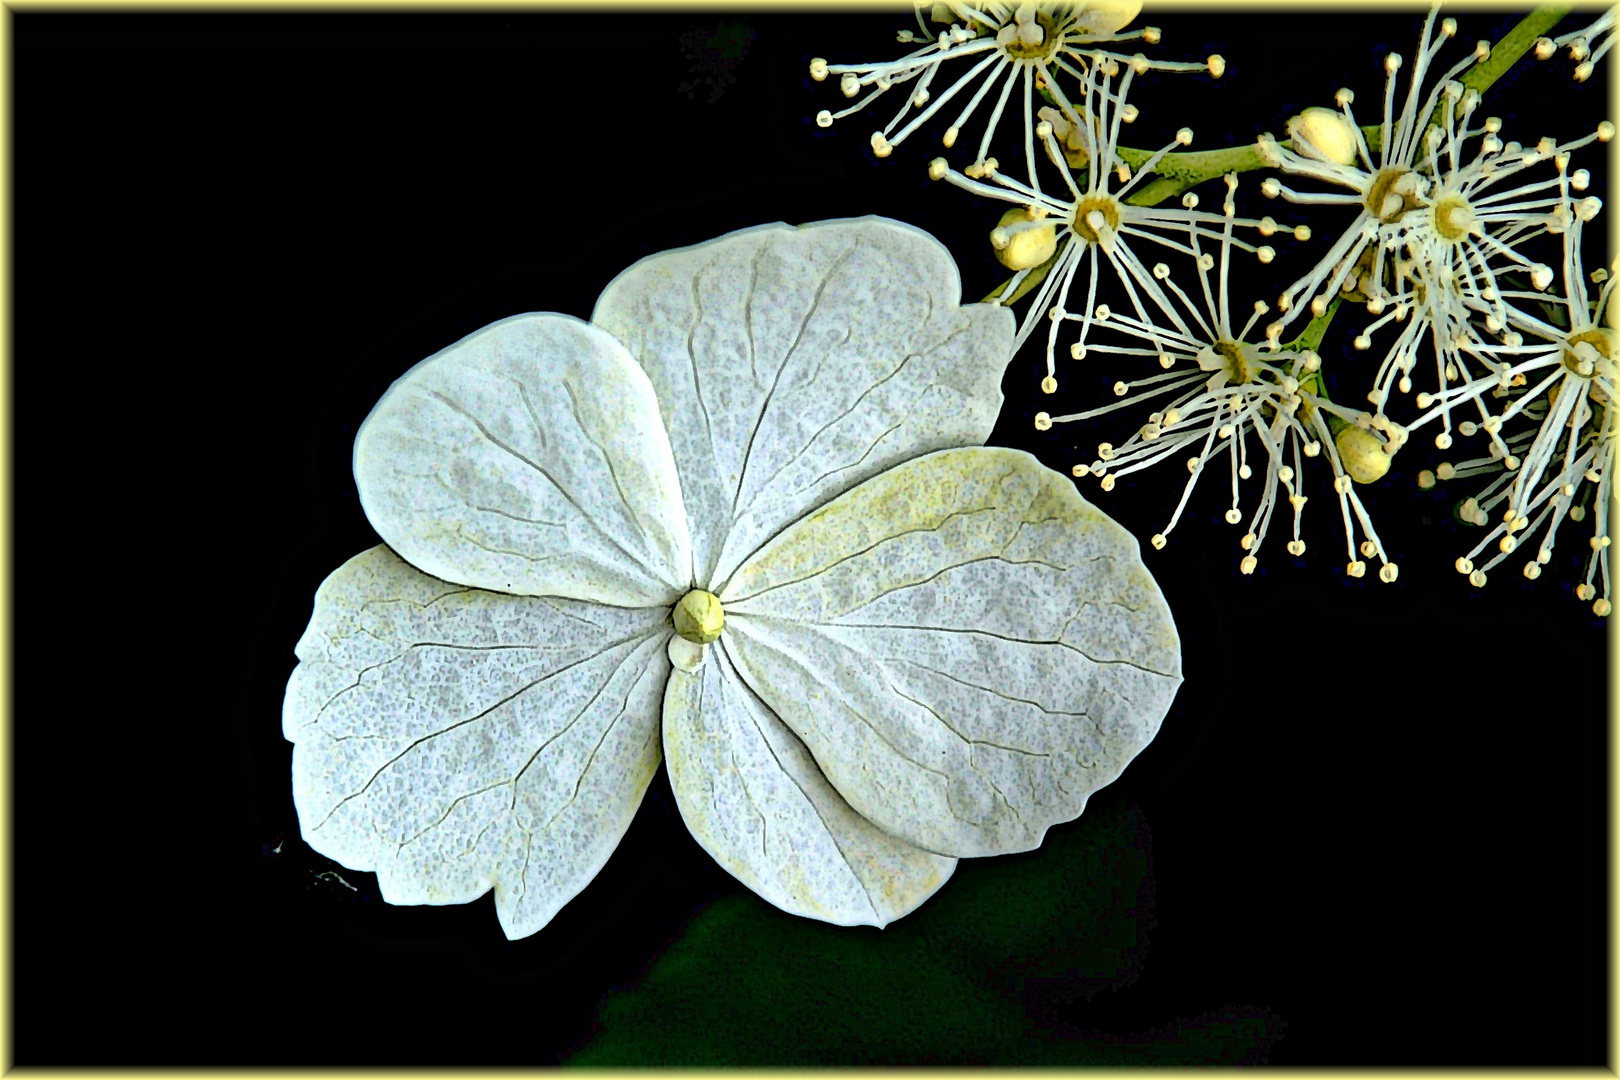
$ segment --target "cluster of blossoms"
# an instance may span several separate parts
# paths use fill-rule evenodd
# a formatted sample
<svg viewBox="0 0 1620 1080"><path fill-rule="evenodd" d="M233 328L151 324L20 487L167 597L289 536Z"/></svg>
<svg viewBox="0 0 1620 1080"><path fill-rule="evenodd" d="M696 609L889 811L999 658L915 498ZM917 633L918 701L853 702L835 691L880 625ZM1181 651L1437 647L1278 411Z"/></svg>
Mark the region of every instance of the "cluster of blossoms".
<svg viewBox="0 0 1620 1080"><path fill-rule="evenodd" d="M1146 419L1118 446L1106 442L1072 471L1111 490L1119 478L1168 460L1184 461L1191 476L1154 547L1164 547L1205 467L1221 458L1231 473L1230 524L1244 524L1239 569L1254 573L1273 512L1285 499L1294 513L1288 553L1301 557L1305 462L1318 458L1340 507L1350 577L1362 577L1374 560L1385 583L1399 574L1355 488L1384 478L1395 454L1425 427L1441 452L1459 436L1483 441L1479 457L1420 471L1419 486L1488 475L1489 485L1462 501L1458 517L1489 532L1456 566L1477 587L1532 534L1540 539L1523 573L1539 577L1565 519L1586 530L1592 554L1575 594L1600 616L1610 613L1607 513L1615 429L1613 276L1587 266L1581 236L1602 209L1586 167L1615 133L1608 121L1562 140L1510 141L1500 118L1483 114L1484 94L1522 53L1545 59L1566 46L1583 82L1613 43L1614 10L1577 32L1547 38L1560 12L1536 11L1497 44L1456 42L1457 20L1429 11L1413 56L1385 55L1381 107L1360 127L1350 87L1286 120L1286 139L1261 131L1233 133L1252 145L1194 154L1186 127L1162 148L1132 149L1121 136L1142 114L1128 99L1135 79L1151 71L1225 73L1221 56L1188 63L1119 52L1121 42L1159 44L1158 28L1130 30L1139 2L920 4L938 29L931 43L892 63L811 63L812 79L836 75L853 108L817 117L825 127L904 82L911 96L870 145L882 158L964 91L978 88L942 137L946 150L998 83L999 96L970 163L933 158L928 174L978 196L1013 204L989 234L997 256L1013 273L996 302L1024 305L1016 340L1045 339L1044 393L1057 394L1064 350L1082 375L1099 356L1161 370L1112 384L1117 401L1060 415L1036 413L1037 430L1140 406ZM1314 265L1275 292L1232 296L1254 271L1235 272L1237 259L1271 267L1277 233L1309 243L1314 226L1323 243ZM1015 84L1021 84L1023 166L1015 180L990 153ZM1238 173L1263 168L1260 195L1289 204L1290 223L1237 214ZM1371 384L1355 407L1329 398L1322 354L1343 355ZM1201 209L1197 184L1225 183L1218 211ZM957 56L973 66L942 91L939 72ZM1315 220L1354 212L1343 225ZM1337 318L1331 350L1322 342Z"/></svg>

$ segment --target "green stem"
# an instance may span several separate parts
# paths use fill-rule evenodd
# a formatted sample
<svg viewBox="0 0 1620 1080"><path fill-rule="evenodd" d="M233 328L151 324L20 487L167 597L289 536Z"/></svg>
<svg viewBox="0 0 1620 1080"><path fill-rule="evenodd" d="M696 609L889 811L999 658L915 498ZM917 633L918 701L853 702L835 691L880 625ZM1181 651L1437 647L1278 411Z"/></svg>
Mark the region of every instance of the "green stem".
<svg viewBox="0 0 1620 1080"><path fill-rule="evenodd" d="M1256 144L1218 150L1167 154L1152 171L1159 177L1125 199L1129 205L1155 206L1197 184L1231 172L1246 172L1265 167ZM1535 9L1494 45L1488 59L1471 67L1461 78L1462 84L1483 94L1572 9L1566 5L1545 5ZM1153 152L1119 146L1117 155L1134 170L1150 158ZM1375 152L1381 144L1381 124L1361 128L1370 150Z"/></svg>
<svg viewBox="0 0 1620 1080"><path fill-rule="evenodd" d="M1335 296L1322 315L1313 318L1295 339L1282 347L1286 350L1295 352L1307 350L1317 352L1329 326L1342 301L1342 296ZM1325 401L1330 401L1320 365L1315 372L1305 377L1304 382L1312 394ZM1327 412L1330 428L1336 436L1338 429L1333 427L1333 415Z"/></svg>
<svg viewBox="0 0 1620 1080"><path fill-rule="evenodd" d="M1483 94L1515 63L1573 9L1567 5L1544 5L1533 10L1495 44L1488 59L1474 66L1464 73L1461 83Z"/></svg>
<svg viewBox="0 0 1620 1080"><path fill-rule="evenodd" d="M1310 350L1314 352L1318 351L1327 329L1340 305L1343 297L1335 296L1321 316L1315 317L1295 339L1283 347L1290 351Z"/></svg>

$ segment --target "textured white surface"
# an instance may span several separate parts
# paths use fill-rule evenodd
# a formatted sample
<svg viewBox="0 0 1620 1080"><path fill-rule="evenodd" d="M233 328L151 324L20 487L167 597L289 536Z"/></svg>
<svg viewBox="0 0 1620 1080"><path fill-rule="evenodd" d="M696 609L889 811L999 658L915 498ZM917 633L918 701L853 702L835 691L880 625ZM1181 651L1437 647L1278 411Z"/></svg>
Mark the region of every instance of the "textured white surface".
<svg viewBox="0 0 1620 1080"><path fill-rule="evenodd" d="M381 400L356 438L355 469L366 514L389 544L355 557L322 584L284 704L299 821L312 848L357 870L376 870L384 899L401 904L466 902L493 888L502 926L511 938L535 933L598 872L624 833L663 755L682 815L699 843L740 880L783 910L835 923L883 925L917 907L951 876L956 857L1032 849L1052 823L1069 820L1152 739L1180 681L1179 641L1134 540L1026 453L977 448L995 422L1014 320L1004 308L961 304L955 263L932 237L892 221L865 220L758 228L641 261L608 286L589 325L561 315L525 315L494 324L411 369ZM692 588L712 588L726 608L724 633L705 646L675 636L669 608Z"/></svg>
<svg viewBox="0 0 1620 1080"><path fill-rule="evenodd" d="M745 564L721 595L729 621L723 643L747 683L807 745L829 780L856 810L884 830L931 851L958 856L992 855L1037 847L1049 826L1080 815L1090 793L1112 781L1155 734L1180 682L1180 648L1170 613L1130 534L1080 497L1072 483L1021 451L972 448L939 452L898 466L848 493L789 528Z"/></svg>
<svg viewBox="0 0 1620 1080"><path fill-rule="evenodd" d="M959 276L949 251L925 232L884 219L759 227L640 261L608 284L591 320L620 339L648 373L667 425L691 525L697 585L714 590L765 540L826 500L901 461L936 449L984 442L1001 407L1000 381L1011 348L1014 320L1009 310L985 305L962 306Z"/></svg>
<svg viewBox="0 0 1620 1080"><path fill-rule="evenodd" d="M609 334L567 315L521 315L490 325L410 369L380 400L357 435L353 465L365 513L381 537L415 568L446 580L508 593L572 597L629 606L672 603L690 587L691 559L679 482L653 391L640 367Z"/></svg>
<svg viewBox="0 0 1620 1080"><path fill-rule="evenodd" d="M467 903L494 887L501 926L513 939L535 932L594 877L622 837L660 761L659 718L667 673L668 610L616 608L561 599L509 596L453 585L421 573L381 546L353 558L322 583L284 703L284 734L295 743L292 786L304 837L313 849L356 870L375 870L383 898L394 905Z"/></svg>
<svg viewBox="0 0 1620 1080"><path fill-rule="evenodd" d="M883 925L917 907L950 877L956 860L931 854L886 834L855 813L824 778L806 748L740 680L726 655L724 635L696 673L674 672L665 695L663 736L670 779L682 816L695 838L722 866L772 904L788 912L842 925Z"/></svg>

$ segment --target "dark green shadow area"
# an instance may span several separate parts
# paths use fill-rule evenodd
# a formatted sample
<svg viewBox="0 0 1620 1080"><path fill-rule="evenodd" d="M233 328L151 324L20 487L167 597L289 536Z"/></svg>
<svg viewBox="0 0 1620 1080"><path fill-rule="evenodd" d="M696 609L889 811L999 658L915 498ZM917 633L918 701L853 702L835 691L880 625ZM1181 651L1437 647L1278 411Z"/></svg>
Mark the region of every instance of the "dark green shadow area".
<svg viewBox="0 0 1620 1080"><path fill-rule="evenodd" d="M1089 1031L1084 1005L1058 1021L1030 1008L1031 989L1056 982L1085 998L1134 981L1144 959L1153 898L1147 825L1139 808L1104 801L1073 823L1053 828L1038 851L999 858L961 861L952 880L919 910L884 929L835 927L782 913L746 891L724 897L693 918L682 937L651 965L637 985L606 997L598 1013L596 1034L564 1063L579 1066L755 1066L887 1064L1124 1066L1223 1065L1261 1061L1281 1033L1282 1021L1262 1009L1177 1020L1150 1031Z"/></svg>

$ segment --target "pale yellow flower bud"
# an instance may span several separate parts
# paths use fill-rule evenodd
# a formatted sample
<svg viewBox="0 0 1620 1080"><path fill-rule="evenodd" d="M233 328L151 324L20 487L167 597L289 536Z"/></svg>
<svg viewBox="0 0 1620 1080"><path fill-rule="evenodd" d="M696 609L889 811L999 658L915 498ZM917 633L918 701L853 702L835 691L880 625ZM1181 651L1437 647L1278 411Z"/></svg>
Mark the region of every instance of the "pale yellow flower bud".
<svg viewBox="0 0 1620 1080"><path fill-rule="evenodd" d="M1009 226L1030 222L1036 219L1026 209L1015 208L1002 215L996 229L992 231L992 245L996 250L996 257L1002 264L1015 271L1032 268L1048 261L1056 252L1056 223L1024 228L1015 232L1009 230ZM1004 240L1004 244L996 245L997 238Z"/></svg>
<svg viewBox="0 0 1620 1080"><path fill-rule="evenodd" d="M1358 483L1367 484L1376 481L1387 473L1391 459L1382 440L1372 432L1355 427L1347 427L1338 434L1335 443L1346 472Z"/></svg>
<svg viewBox="0 0 1620 1080"><path fill-rule="evenodd" d="M1341 112L1313 105L1289 121L1287 128L1297 150L1301 148L1301 143L1307 143L1310 151L1327 160L1343 165L1354 164L1357 154L1356 134Z"/></svg>

